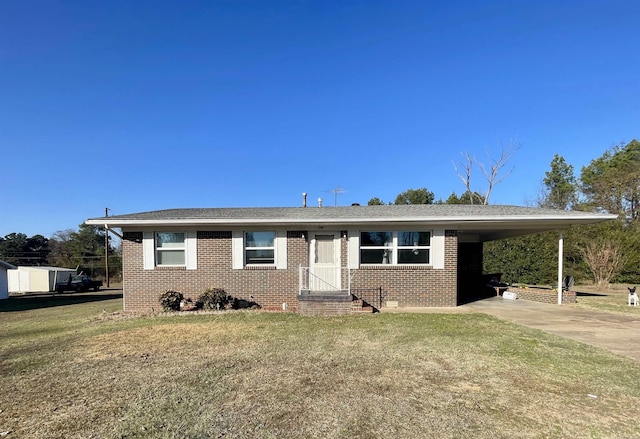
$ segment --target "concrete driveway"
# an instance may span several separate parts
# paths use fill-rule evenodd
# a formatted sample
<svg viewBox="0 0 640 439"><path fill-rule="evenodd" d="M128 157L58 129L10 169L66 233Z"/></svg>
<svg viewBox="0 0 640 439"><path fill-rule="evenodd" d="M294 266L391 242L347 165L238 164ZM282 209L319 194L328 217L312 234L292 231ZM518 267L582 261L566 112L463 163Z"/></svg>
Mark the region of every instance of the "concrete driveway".
<svg viewBox="0 0 640 439"><path fill-rule="evenodd" d="M578 341L616 353L640 361L640 317L580 309L567 305L566 306L546 304L522 300L509 300L497 297L474 302L453 308L431 308L431 312L475 312L488 314L509 321ZM399 312L429 312L427 308L410 308L408 309L398 309Z"/></svg>

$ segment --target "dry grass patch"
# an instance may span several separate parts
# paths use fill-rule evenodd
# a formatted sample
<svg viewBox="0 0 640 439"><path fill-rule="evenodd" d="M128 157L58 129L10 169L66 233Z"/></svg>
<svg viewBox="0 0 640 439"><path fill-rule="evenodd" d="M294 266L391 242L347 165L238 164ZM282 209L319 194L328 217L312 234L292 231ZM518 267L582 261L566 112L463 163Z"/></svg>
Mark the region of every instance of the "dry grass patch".
<svg viewBox="0 0 640 439"><path fill-rule="evenodd" d="M57 324L55 308L38 315L41 331L29 338L22 333L30 331L31 311L23 313L23 327L13 317L0 313L2 329L7 316L11 322L2 332L4 342L0 349L3 371L0 386L0 431L10 431L13 437L50 438L282 438L413 438L417 437L532 438L591 437L595 438L638 437L639 421L627 417L630 408L640 404L640 365L591 347L482 315L460 314L386 314L332 318L312 318L282 313L240 312L202 316L150 317L120 320L100 318L103 313L93 305L75 305L66 318L67 332ZM20 350L21 361L12 361L11 354ZM37 347L37 353L29 354L28 346Z"/></svg>

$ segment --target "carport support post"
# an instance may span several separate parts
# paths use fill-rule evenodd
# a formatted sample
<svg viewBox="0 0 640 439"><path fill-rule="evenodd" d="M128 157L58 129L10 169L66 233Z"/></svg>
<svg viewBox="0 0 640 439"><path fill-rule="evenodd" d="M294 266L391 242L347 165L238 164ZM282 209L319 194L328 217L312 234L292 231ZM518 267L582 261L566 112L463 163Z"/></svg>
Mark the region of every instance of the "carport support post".
<svg viewBox="0 0 640 439"><path fill-rule="evenodd" d="M557 281L558 297L558 304L561 305L563 298L563 281L562 283L563 277L563 232L560 232L559 238L558 249L558 277Z"/></svg>

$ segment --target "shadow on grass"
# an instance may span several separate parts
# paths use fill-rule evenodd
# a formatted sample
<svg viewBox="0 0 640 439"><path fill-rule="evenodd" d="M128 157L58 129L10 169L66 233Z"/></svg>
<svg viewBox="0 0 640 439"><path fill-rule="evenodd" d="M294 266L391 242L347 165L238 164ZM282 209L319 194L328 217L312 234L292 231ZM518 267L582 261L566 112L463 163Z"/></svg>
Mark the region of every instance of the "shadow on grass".
<svg viewBox="0 0 640 439"><path fill-rule="evenodd" d="M32 294L21 296L12 296L7 299L0 300L0 312L9 312L22 311L85 303L103 301L122 298L122 294L120 290L111 291L107 290L106 291L93 293L55 293Z"/></svg>
<svg viewBox="0 0 640 439"><path fill-rule="evenodd" d="M580 292L576 292L576 296L579 297L606 297L609 295L600 293Z"/></svg>

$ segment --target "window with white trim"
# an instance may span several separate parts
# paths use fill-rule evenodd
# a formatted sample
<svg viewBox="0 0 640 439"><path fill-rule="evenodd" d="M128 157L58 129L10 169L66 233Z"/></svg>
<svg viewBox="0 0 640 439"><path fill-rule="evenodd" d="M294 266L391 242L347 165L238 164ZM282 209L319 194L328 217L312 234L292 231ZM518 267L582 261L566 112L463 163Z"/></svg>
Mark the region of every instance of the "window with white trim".
<svg viewBox="0 0 640 439"><path fill-rule="evenodd" d="M186 262L186 252L185 233L181 232L156 232L155 239L156 265L159 266L185 266Z"/></svg>
<svg viewBox="0 0 640 439"><path fill-rule="evenodd" d="M273 231L252 231L250 232L245 232L244 241L245 265L275 265L275 247L276 233Z"/></svg>
<svg viewBox="0 0 640 439"><path fill-rule="evenodd" d="M188 270L196 270L198 257L197 248L197 231L178 231L172 232L166 231L144 231L142 240L143 266L144 270L152 270L158 267L173 267L184 268Z"/></svg>
<svg viewBox="0 0 640 439"><path fill-rule="evenodd" d="M360 264L406 265L417 264L427 265L431 263L431 231L370 231L360 233Z"/></svg>

